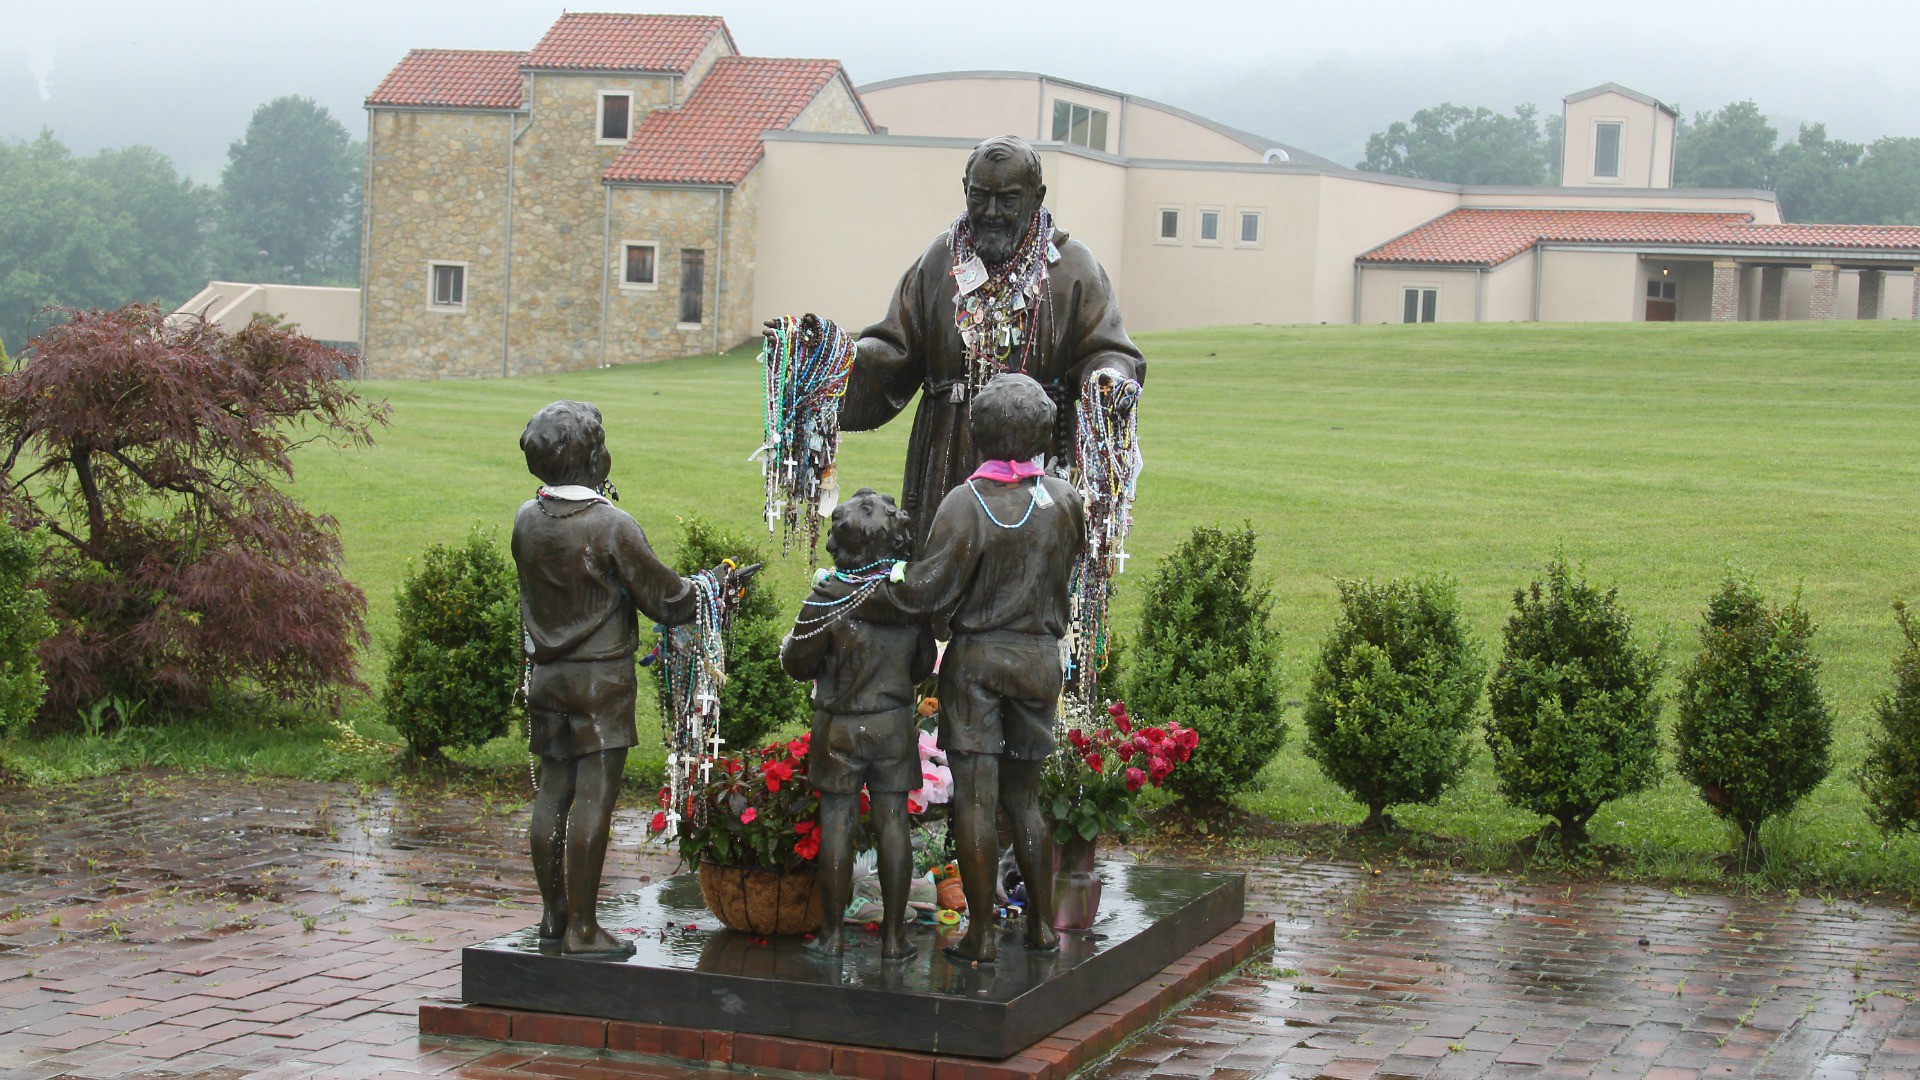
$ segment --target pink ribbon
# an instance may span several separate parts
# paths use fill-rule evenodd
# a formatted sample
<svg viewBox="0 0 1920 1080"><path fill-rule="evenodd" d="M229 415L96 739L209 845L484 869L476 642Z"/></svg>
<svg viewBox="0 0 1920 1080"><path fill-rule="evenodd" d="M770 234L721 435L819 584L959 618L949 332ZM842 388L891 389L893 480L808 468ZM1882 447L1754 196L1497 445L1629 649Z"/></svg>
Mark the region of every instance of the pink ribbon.
<svg viewBox="0 0 1920 1080"><path fill-rule="evenodd" d="M1010 483L1022 479L1037 477L1044 475L1044 468L1033 461L989 460L981 464L967 479L986 479L999 482Z"/></svg>

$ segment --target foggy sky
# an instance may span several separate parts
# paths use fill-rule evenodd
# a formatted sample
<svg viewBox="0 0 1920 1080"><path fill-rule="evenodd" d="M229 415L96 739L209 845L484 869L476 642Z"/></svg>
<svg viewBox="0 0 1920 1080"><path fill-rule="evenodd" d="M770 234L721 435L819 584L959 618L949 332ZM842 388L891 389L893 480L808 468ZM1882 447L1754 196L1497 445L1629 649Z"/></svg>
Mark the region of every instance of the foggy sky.
<svg viewBox="0 0 1920 1080"><path fill-rule="evenodd" d="M1693 112L1752 97L1789 138L1800 121L1825 121L1832 135L1857 141L1920 132L1920 20L1912 1L1861 0L1828 6L1762 0L1745 4L1568 4L1498 0L1445 7L1431 3L1228 3L1210 0L1057 4L1012 0L936 4L855 0L589 0L586 9L722 14L743 53L839 58L856 83L934 71L991 68L1035 70L1165 101L1349 164L1362 156L1367 135L1441 100L1505 110L1526 102L1556 113L1563 95L1612 80ZM563 9L533 0L257 0L253 4L199 0L0 0L0 139L31 138L45 126L78 152L142 143L157 147L198 180L214 181L255 106L284 93L314 97L359 137L365 131L364 97L411 47L529 49ZM1825 11L1829 28L1804 25Z"/></svg>

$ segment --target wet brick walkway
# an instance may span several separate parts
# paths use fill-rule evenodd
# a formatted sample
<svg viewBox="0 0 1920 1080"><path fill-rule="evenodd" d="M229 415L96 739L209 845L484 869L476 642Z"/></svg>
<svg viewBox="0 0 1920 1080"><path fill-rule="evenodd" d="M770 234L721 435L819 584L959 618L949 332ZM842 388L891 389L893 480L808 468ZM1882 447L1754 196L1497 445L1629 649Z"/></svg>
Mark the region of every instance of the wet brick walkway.
<svg viewBox="0 0 1920 1080"><path fill-rule="evenodd" d="M459 946L529 922L531 881L520 853L525 809L456 798L409 799L343 785L219 780L160 775L116 778L62 790L0 792L0 1075L12 1078L465 1076L696 1076L614 1054L554 1053L416 1036L416 1007L455 997ZM1226 982L1100 1067L1101 1078L1412 1077L1903 1077L1920 1075L1920 1006L1914 1005L1920 926L1904 912L1808 899L1738 899L1604 885L1545 888L1443 874L1291 861L1253 869L1250 906L1279 922L1274 958ZM659 850L639 847L640 817L624 815L608 886L627 889L673 868Z"/></svg>

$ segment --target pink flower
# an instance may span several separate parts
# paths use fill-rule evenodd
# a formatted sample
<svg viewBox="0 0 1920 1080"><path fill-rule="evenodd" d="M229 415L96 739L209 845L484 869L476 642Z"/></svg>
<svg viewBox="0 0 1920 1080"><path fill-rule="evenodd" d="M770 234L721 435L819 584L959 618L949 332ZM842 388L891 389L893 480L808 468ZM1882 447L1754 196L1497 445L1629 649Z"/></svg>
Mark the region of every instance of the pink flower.
<svg viewBox="0 0 1920 1080"><path fill-rule="evenodd" d="M1125 774L1125 782L1126 790L1130 792L1138 791L1148 780L1147 774L1137 767L1129 767Z"/></svg>
<svg viewBox="0 0 1920 1080"><path fill-rule="evenodd" d="M740 821L744 824L751 824L757 817L757 809L753 807L749 807L740 815Z"/></svg>

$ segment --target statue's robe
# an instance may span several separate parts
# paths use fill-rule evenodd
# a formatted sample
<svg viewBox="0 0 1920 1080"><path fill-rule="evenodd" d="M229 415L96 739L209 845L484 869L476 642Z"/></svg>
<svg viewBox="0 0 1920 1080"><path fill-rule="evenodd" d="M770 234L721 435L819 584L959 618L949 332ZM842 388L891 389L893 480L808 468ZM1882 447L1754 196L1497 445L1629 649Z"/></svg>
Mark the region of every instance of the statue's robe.
<svg viewBox="0 0 1920 1080"><path fill-rule="evenodd" d="M966 381L966 352L955 322L956 285L949 235L943 232L903 275L884 319L863 331L839 417L843 430L873 430L899 414L918 391L922 391L907 452L901 506L912 516L915 558L924 552L934 516L945 495L982 463L968 429L969 402L953 392ZM1137 381L1144 378L1145 361L1126 333L1111 282L1089 249L1057 228L1052 239L1059 258L1050 262L1038 313L1034 344L1022 368L1017 357L1008 362L1043 385L1059 410L1049 466L1072 463L1076 430L1074 410L1089 372L1105 368Z"/></svg>

